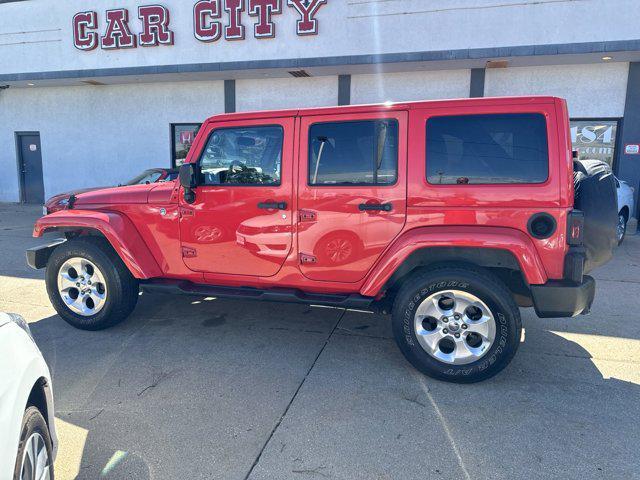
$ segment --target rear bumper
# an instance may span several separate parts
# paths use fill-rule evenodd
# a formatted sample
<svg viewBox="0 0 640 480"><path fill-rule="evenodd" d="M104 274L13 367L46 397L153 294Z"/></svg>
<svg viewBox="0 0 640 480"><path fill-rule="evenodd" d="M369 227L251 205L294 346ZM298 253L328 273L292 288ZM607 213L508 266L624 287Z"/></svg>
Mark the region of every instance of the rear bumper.
<svg viewBox="0 0 640 480"><path fill-rule="evenodd" d="M36 247L31 248L26 251L26 259L29 266L34 269L41 269L45 267L51 254L55 248L66 241L66 239L57 239L49 243Z"/></svg>
<svg viewBox="0 0 640 480"><path fill-rule="evenodd" d="M532 297L536 313L541 318L553 318L572 317L582 314L589 313L590 309L595 297L595 281L592 277L585 275L582 282L578 283L562 281L551 281L543 285L532 285L531 288Z"/></svg>

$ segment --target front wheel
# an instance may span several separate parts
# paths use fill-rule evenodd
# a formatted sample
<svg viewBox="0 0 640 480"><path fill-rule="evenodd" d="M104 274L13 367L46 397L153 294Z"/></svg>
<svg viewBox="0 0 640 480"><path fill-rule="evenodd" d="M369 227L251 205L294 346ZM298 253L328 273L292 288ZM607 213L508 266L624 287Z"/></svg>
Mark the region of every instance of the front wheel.
<svg viewBox="0 0 640 480"><path fill-rule="evenodd" d="M138 299L138 283L105 239L100 238L86 237L67 241L55 249L48 262L46 272L46 285L49 298L59 315L72 326L85 330L101 330L112 326L122 321L133 311Z"/></svg>
<svg viewBox="0 0 640 480"><path fill-rule="evenodd" d="M420 271L406 280L398 293L394 306L392 319L394 336L400 349L409 362L421 372L436 379L460 383L472 383L490 378L506 367L516 353L521 338L521 322L519 310L510 292L500 280L488 272L470 267L455 267Z"/></svg>
<svg viewBox="0 0 640 480"><path fill-rule="evenodd" d="M47 425L41 413L36 407L30 406L26 410L23 416L19 445L14 473L13 480L53 480L54 476L53 469L51 439Z"/></svg>

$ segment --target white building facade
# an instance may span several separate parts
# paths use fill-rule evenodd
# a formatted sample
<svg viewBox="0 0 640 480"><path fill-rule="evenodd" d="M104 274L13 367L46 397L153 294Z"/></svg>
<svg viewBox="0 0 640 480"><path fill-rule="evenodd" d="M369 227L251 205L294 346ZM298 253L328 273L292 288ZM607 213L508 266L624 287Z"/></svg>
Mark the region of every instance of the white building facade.
<svg viewBox="0 0 640 480"><path fill-rule="evenodd" d="M562 96L568 100L575 146L583 156L608 160L618 175L637 189L640 179L640 4L637 0L443 0L436 2L421 0L165 0L158 4L139 0L0 1L0 169L0 201L38 203L48 196L71 189L121 183L150 167L168 167L181 163L199 123L209 116L225 112L394 101L537 94Z"/></svg>

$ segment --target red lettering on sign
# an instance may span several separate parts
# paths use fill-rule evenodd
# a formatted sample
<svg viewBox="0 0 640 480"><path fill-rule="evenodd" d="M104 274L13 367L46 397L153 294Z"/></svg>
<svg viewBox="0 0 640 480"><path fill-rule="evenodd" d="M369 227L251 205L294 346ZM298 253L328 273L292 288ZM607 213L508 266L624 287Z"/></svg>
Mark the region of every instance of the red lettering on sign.
<svg viewBox="0 0 640 480"><path fill-rule="evenodd" d="M138 35L139 43L142 46L173 45L174 41L174 33L169 29L170 15L166 7L158 5L151 5L147 6L140 6L138 9L138 16L142 21L143 31Z"/></svg>
<svg viewBox="0 0 640 480"><path fill-rule="evenodd" d="M281 0L249 0L249 14L252 16L258 16L258 21L254 26L254 36L257 38L271 38L275 37L275 25L272 21L272 14L282 14Z"/></svg>
<svg viewBox="0 0 640 480"><path fill-rule="evenodd" d="M217 41L221 35L221 22L213 20L221 17L220 0L199 0L194 7L194 34L197 39L204 42L210 42Z"/></svg>
<svg viewBox="0 0 640 480"><path fill-rule="evenodd" d="M95 49L98 45L98 34L95 32L89 32L88 30L97 28L97 14L95 11L79 12L73 18L74 45L76 49L88 51Z"/></svg>
<svg viewBox="0 0 640 480"><path fill-rule="evenodd" d="M111 49L136 48L136 38L131 32L128 24L129 18L128 9L120 9L110 10L106 11L107 27L105 34L101 39L101 47L104 49Z"/></svg>
<svg viewBox="0 0 640 480"><path fill-rule="evenodd" d="M173 45L175 34L170 27L170 13L168 8L160 4L138 6L138 16L141 28L140 33L133 34L130 28L128 8L107 10L103 35L98 32L98 14L94 11L79 12L73 16L73 40L75 48L85 51L90 51L100 46L105 50L155 46L162 45ZM276 25L273 17L283 13L283 0L196 0L193 9L193 29L195 38L202 42L217 42L223 35L226 40L245 40L245 27L242 16L245 12L254 19L254 37L259 39L276 37ZM318 31L318 21L316 16L321 7L327 4L329 0L286 0L289 7L297 12L300 18L296 22L296 31L298 35L316 35ZM227 16L227 23L222 20L222 16Z"/></svg>
<svg viewBox="0 0 640 480"><path fill-rule="evenodd" d="M301 36L306 35L318 35L318 20L314 18L314 17L320 8L327 3L327 0L288 0L288 6L297 10L301 17L301 19L297 21L297 34Z"/></svg>
<svg viewBox="0 0 640 480"><path fill-rule="evenodd" d="M229 23L225 28L225 40L244 40L245 36L245 28L242 24L242 13L245 9L245 0L225 0L225 9L228 13L229 17Z"/></svg>

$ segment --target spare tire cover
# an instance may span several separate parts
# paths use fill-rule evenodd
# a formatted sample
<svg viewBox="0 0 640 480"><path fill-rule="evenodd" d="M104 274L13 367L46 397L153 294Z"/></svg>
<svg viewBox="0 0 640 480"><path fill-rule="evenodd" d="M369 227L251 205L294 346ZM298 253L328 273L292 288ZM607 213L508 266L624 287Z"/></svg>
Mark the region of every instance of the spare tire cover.
<svg viewBox="0 0 640 480"><path fill-rule="evenodd" d="M575 208L584 212L585 219L584 230L584 244L586 251L585 274L610 260L617 247L616 227L618 219L617 210L617 196L615 180L611 168L607 163L597 160L574 160Z"/></svg>

